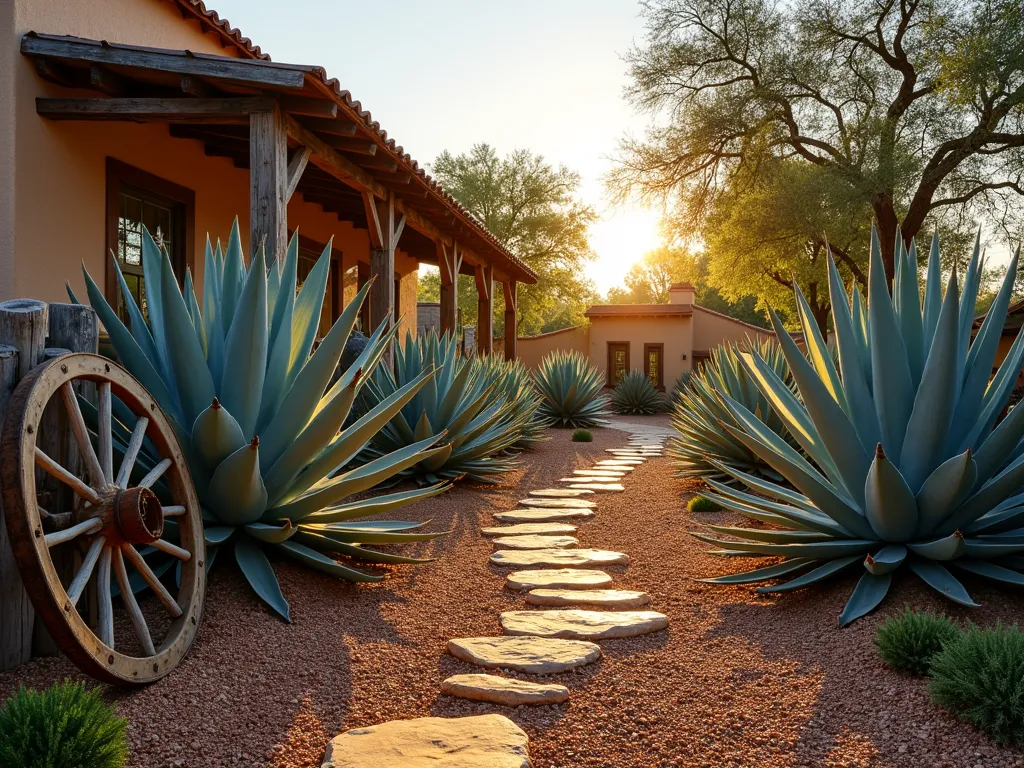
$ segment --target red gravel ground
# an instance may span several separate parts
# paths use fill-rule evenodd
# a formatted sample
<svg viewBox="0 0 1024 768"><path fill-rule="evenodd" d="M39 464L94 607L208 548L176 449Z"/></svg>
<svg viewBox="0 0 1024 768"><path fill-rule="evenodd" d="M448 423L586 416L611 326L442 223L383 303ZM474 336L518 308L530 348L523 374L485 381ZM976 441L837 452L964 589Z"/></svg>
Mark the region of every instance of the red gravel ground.
<svg viewBox="0 0 1024 768"><path fill-rule="evenodd" d="M923 682L888 671L876 657L871 642L876 625L907 602L978 622L1024 621L1020 598L971 582L967 586L984 607L972 612L931 595L909 575L900 580L881 611L842 631L835 621L855 581L852 575L815 590L768 598L750 588L706 586L693 579L737 571L748 561L726 561L707 554L708 547L685 534L702 522L735 522L728 512L701 513L695 521L685 509L686 484L672 476L665 459L654 459L629 475L625 493L600 495L596 518L579 529L580 545L628 552L634 563L609 569L617 587L649 591L654 609L669 615L670 629L640 638L604 641L605 659L578 671L549 677L571 688L568 705L510 709L439 696L439 683L450 674L480 671L445 654L448 638L499 634L498 613L525 605L520 597L502 590L502 572L487 563L492 546L477 530L493 523L491 512L512 508L529 488L549 487L573 468L607 457L602 449L626 443L626 433L601 428L592 444L570 443L568 431L553 431L551 441L524 456L523 468L494 488L465 486L398 515L407 519L432 519L432 529L452 529L449 537L409 549L440 560L423 566L394 568L380 585L350 585L281 561L276 566L295 621L287 626L258 602L232 565L222 562L212 575L201 630L191 654L171 676L143 690L107 692L131 722L132 766L267 766L289 768L319 766L327 740L340 731L392 719L501 712L529 732L534 768L659 768L667 766L967 768L1024 766L1022 753L996 747L976 731L931 706ZM36 687L76 673L65 660L49 659L0 675L0 697L21 683ZM628 419L668 425L663 416Z"/></svg>

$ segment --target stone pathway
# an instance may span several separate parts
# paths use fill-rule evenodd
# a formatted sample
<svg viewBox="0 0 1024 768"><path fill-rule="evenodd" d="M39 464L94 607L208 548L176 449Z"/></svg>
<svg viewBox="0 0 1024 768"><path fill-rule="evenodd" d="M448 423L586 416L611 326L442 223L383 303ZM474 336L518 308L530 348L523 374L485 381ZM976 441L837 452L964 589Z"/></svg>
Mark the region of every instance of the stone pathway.
<svg viewBox="0 0 1024 768"><path fill-rule="evenodd" d="M597 514L600 494L623 492L630 472L650 458L660 457L670 428L612 420L610 427L631 433L626 447L605 449L609 457L558 481L569 487L530 489L520 508L492 514L501 525L481 529L497 549L489 558L492 565L530 568L506 574L505 589L526 593L524 603L541 609L505 611L499 618L503 636L450 639L447 650L452 656L483 668L537 675L560 674L601 659L601 648L591 640L634 636L666 629L667 616L644 608L652 601L645 592L611 588L612 576L592 566L629 565L629 554L579 546L578 526ZM428 766L470 768L529 768L528 736L509 719L493 714L460 718L423 718L385 723L370 728L354 729L335 737L329 745L322 768L424 768ZM487 673L455 674L442 682L440 693L505 706L565 703L571 695L570 688L558 683L539 683Z"/></svg>

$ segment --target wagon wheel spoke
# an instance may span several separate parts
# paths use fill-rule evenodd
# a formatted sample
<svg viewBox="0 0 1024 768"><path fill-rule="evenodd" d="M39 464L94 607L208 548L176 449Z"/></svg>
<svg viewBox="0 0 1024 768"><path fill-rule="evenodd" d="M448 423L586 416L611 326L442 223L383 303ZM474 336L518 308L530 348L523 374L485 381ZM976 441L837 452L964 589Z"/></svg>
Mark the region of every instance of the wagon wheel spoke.
<svg viewBox="0 0 1024 768"><path fill-rule="evenodd" d="M182 615L182 610L139 553L132 545L127 543L121 546L124 557L133 565L153 591L172 617L176 618Z"/></svg>
<svg viewBox="0 0 1024 768"><path fill-rule="evenodd" d="M163 459L139 482L138 487L149 488L165 473L172 463L170 459Z"/></svg>
<svg viewBox="0 0 1024 768"><path fill-rule="evenodd" d="M186 507L183 505L171 505L162 507L162 510L165 518L172 517L178 517L184 515L186 512Z"/></svg>
<svg viewBox="0 0 1024 768"><path fill-rule="evenodd" d="M100 556L97 569L98 623L98 635L101 641L109 647L114 648L114 633L111 585L111 573L112 545L106 544L103 548Z"/></svg>
<svg viewBox="0 0 1024 768"><path fill-rule="evenodd" d="M103 525L101 518L95 517L72 526L63 530L45 534L44 539L47 547L52 547L69 541L81 535L90 535L98 532L102 529Z"/></svg>
<svg viewBox="0 0 1024 768"><path fill-rule="evenodd" d="M95 505L99 506L102 502L101 498L97 492L72 473L66 469L36 446L35 451L35 463L48 474L67 485L79 496Z"/></svg>
<svg viewBox="0 0 1024 768"><path fill-rule="evenodd" d="M76 605L90 578L105 544L105 537L101 536L93 540L78 572L72 581L67 592L72 607Z"/></svg>
<svg viewBox="0 0 1024 768"><path fill-rule="evenodd" d="M101 488L105 483L103 471L98 458L91 442L72 382L68 381L61 386L61 395L66 409L73 434L86 464L92 487Z"/></svg>
<svg viewBox="0 0 1024 768"><path fill-rule="evenodd" d="M111 387L110 382L100 382L98 386L98 423L97 430L100 466L105 484L110 485L113 479L113 450L111 404Z"/></svg>
<svg viewBox="0 0 1024 768"><path fill-rule="evenodd" d="M121 548L114 548L112 555L114 573L117 580L124 605L132 623L136 636L147 656L154 656L156 652L147 624L133 593L126 569Z"/></svg>
<svg viewBox="0 0 1024 768"><path fill-rule="evenodd" d="M182 561L188 561L191 557L191 553L187 550L161 539L149 543L151 546L158 550L166 553Z"/></svg>
<svg viewBox="0 0 1024 768"><path fill-rule="evenodd" d="M120 487L127 487L133 469L144 439L149 422L148 417L140 416L137 421L131 436L123 459L121 463L115 484Z"/></svg>

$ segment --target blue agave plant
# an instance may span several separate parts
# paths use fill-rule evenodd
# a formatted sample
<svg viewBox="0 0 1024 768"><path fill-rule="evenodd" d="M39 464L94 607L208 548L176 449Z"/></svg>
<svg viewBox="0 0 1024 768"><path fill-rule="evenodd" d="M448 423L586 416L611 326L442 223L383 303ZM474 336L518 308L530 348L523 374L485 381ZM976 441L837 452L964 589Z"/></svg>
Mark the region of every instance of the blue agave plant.
<svg viewBox="0 0 1024 768"><path fill-rule="evenodd" d="M695 535L722 548L720 554L782 556L781 562L740 574L707 580L716 583L753 583L797 575L784 583L759 588L763 592L784 592L802 588L854 567L862 574L838 621L843 626L873 610L885 597L895 574L909 570L946 597L968 607L976 605L953 571L959 571L1000 583L1024 587L1024 408L1015 408L998 421L1024 363L1024 335L1018 335L994 377L991 373L1012 292L1018 257L1014 256L1001 287L972 343L971 335L982 267L977 244L966 273L962 295L955 268L942 296L938 240L933 238L924 286L920 286L915 245L906 250L898 238L893 296L889 296L876 232L872 234L867 307L855 292L852 306L833 262L829 260L829 283L838 359L837 368L798 287L795 294L808 355L803 354L774 312L770 317L799 391L800 400L756 351L742 357L743 365L806 455L801 455L738 401L724 398L738 425L724 427L796 488L757 478L720 462L719 470L746 484L757 496L709 479L718 494L706 494L726 508L778 528L710 527L732 538Z"/></svg>

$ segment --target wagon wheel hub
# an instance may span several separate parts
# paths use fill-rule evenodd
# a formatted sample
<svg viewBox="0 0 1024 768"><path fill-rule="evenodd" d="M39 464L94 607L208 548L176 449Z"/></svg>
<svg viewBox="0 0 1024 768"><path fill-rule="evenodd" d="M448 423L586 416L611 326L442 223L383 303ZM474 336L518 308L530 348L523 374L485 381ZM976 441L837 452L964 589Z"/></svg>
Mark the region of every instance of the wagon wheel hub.
<svg viewBox="0 0 1024 768"><path fill-rule="evenodd" d="M131 544L140 545L148 545L160 539L163 535L164 519L162 507L156 494L148 488L136 487L118 491L114 498L112 506L115 525L120 538Z"/></svg>

